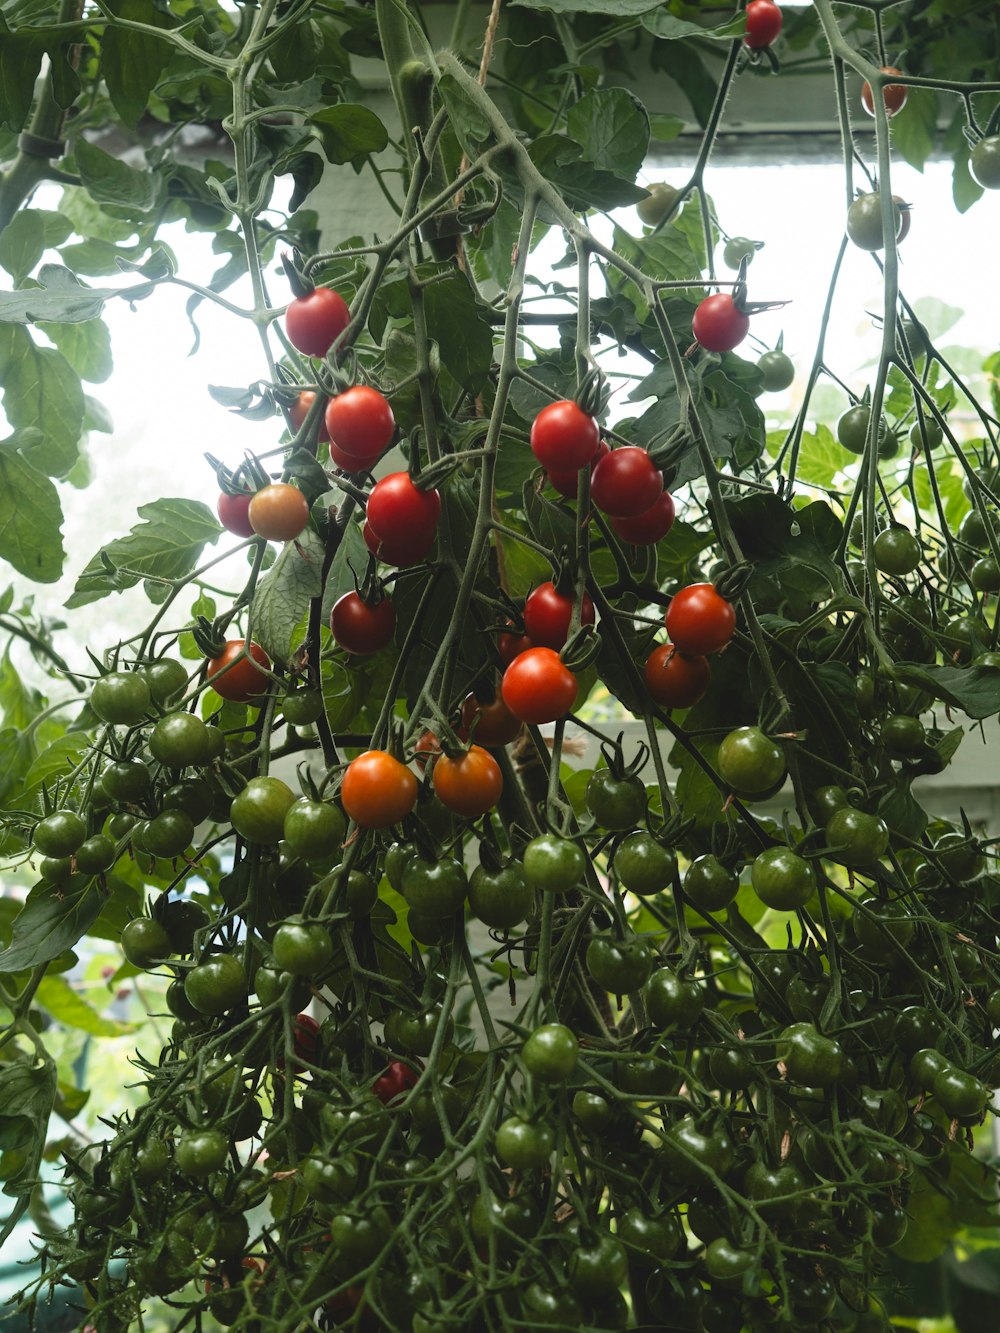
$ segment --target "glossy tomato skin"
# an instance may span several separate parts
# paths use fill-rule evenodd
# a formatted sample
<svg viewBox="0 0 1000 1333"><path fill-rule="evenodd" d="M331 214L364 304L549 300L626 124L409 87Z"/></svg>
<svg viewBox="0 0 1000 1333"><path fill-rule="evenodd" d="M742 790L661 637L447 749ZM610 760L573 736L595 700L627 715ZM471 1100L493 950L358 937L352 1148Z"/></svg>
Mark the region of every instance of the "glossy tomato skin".
<svg viewBox="0 0 1000 1333"><path fill-rule="evenodd" d="M886 114L890 118L900 111L905 104L908 91L906 85L889 83L882 88L882 96ZM862 87L861 98L864 109L869 116L874 116L875 112L873 91L870 84L866 80ZM899 74L903 72L896 67L882 66L880 72L886 74Z"/></svg>
<svg viewBox="0 0 1000 1333"><path fill-rule="evenodd" d="M536 646L527 634L518 634L508 631L503 631L498 635L497 650L500 657L505 666L509 666L520 654L535 646Z"/></svg>
<svg viewBox="0 0 1000 1333"><path fill-rule="evenodd" d="M341 790L341 801L346 814L363 828L385 828L397 823L412 811L418 794L417 778L404 764L386 751L371 750L351 761L344 774Z"/></svg>
<svg viewBox="0 0 1000 1333"><path fill-rule="evenodd" d="M668 534L673 525L675 517L675 504L669 492L664 491L650 508L633 517L612 517L611 526L620 538L633 545L654 545Z"/></svg>
<svg viewBox="0 0 1000 1333"><path fill-rule="evenodd" d="M343 594L334 605L330 618L330 629L336 642L349 653L361 656L376 652L391 642L395 628L396 618L390 598L383 598L376 603L366 603L357 590Z"/></svg>
<svg viewBox="0 0 1000 1333"><path fill-rule="evenodd" d="M613 518L634 518L646 512L660 497L663 487L662 475L652 462L646 450L632 446L624 446L611 451L599 461L593 472L591 482L591 499L595 506Z"/></svg>
<svg viewBox="0 0 1000 1333"><path fill-rule="evenodd" d="M782 26L782 11L772 0L751 0L746 9L747 30L743 42L752 50L759 50L770 46L780 33Z"/></svg>
<svg viewBox="0 0 1000 1333"><path fill-rule="evenodd" d="M272 541L290 542L302 534L309 521L309 504L304 494L296 486L278 482L264 487L255 493L250 502L248 513L251 525L256 534Z"/></svg>
<svg viewBox="0 0 1000 1333"><path fill-rule="evenodd" d="M717 293L702 300L696 308L692 323L692 331L695 338L702 347L711 352L722 352L731 351L743 341L749 331L750 317L737 308L731 293Z"/></svg>
<svg viewBox="0 0 1000 1333"><path fill-rule="evenodd" d="M285 317L286 332L290 342L297 350L305 355L324 357L334 342L346 328L350 319L349 309L339 294L328 288L318 287L307 294L296 298L289 304Z"/></svg>
<svg viewBox="0 0 1000 1333"><path fill-rule="evenodd" d="M270 660L261 646L251 641L243 655L245 640L235 639L227 642L223 651L219 656L208 661L206 673L207 682L219 696L233 702L249 702L267 693L271 680L266 673L270 668Z"/></svg>
<svg viewBox="0 0 1000 1333"><path fill-rule="evenodd" d="M877 193L862 193L849 207L847 217L846 228L849 239L860 249L870 252L881 250L885 240L882 223L882 209L881 196ZM896 236L898 237L902 224L903 211L894 205L894 213L896 221Z"/></svg>
<svg viewBox="0 0 1000 1333"><path fill-rule="evenodd" d="M434 546L435 536L434 530L427 533L418 533L414 536L403 534L399 534L390 540L384 541L375 533L370 524L366 522L363 528L363 539L371 554L384 563L401 568L409 567L421 562L429 555Z"/></svg>
<svg viewBox="0 0 1000 1333"><path fill-rule="evenodd" d="M530 435L530 446L537 459L549 472L566 473L578 471L589 464L600 445L599 429L596 420L584 411L573 400L561 400L548 405L539 412L532 424Z"/></svg>
<svg viewBox="0 0 1000 1333"><path fill-rule="evenodd" d="M672 599L665 616L665 624L672 643L680 652L695 656L706 656L721 650L729 643L735 628L735 611L731 603L721 596L710 582L689 585L678 591Z"/></svg>
<svg viewBox="0 0 1000 1333"><path fill-rule="evenodd" d="M574 597L560 592L550 580L540 585L532 591L526 599L523 613L526 632L533 644L558 650L564 646L568 636L574 605ZM593 603L588 594L584 592L581 605L580 626L594 625L596 616Z"/></svg>
<svg viewBox="0 0 1000 1333"><path fill-rule="evenodd" d="M503 700L502 694L498 692L492 701L482 703L473 692L467 696L462 705L461 718L463 728L478 744L490 747L504 746L513 742L521 733L523 723L510 712Z"/></svg>
<svg viewBox="0 0 1000 1333"><path fill-rule="evenodd" d="M385 1071L373 1083L372 1090L384 1105L389 1105L415 1085L419 1077L418 1072L408 1064L398 1060L390 1062Z"/></svg>
<svg viewBox="0 0 1000 1333"><path fill-rule="evenodd" d="M375 535L387 543L415 542L420 538L433 537L440 515L441 501L439 492L435 489L422 490L417 488L408 472L395 472L378 481L369 496L366 509L366 520Z"/></svg>
<svg viewBox="0 0 1000 1333"><path fill-rule="evenodd" d="M547 471L549 483L561 494L567 498L576 499L578 492L578 482L581 469L565 471ZM597 465L610 451L608 444L602 439L595 453L590 461L590 471L592 476Z"/></svg>
<svg viewBox="0 0 1000 1333"><path fill-rule="evenodd" d="M688 708L698 702L706 693L711 677L711 669L707 658L702 655L684 655L672 643L666 643L655 648L647 660L644 669L644 679L648 692L655 702L666 708Z"/></svg>
<svg viewBox="0 0 1000 1333"><path fill-rule="evenodd" d="M977 183L985 189L1000 189L1000 135L994 135L982 139L973 146L970 157L970 171Z"/></svg>
<svg viewBox="0 0 1000 1333"><path fill-rule="evenodd" d="M368 385L356 385L330 400L325 410L324 423L334 461L340 463L334 449L341 455L358 460L359 466L352 470L367 470L390 444L395 432L395 422L391 407L387 400L379 391Z"/></svg>
<svg viewBox="0 0 1000 1333"><path fill-rule="evenodd" d="M444 754L435 763L432 780L436 794L446 808L466 818L476 818L494 807L502 794L503 780L500 768L493 756L481 746L474 744L463 754L454 759Z"/></svg>
<svg viewBox="0 0 1000 1333"><path fill-rule="evenodd" d="M302 390L288 408L288 414L293 430L296 434L300 431L309 411L316 399L316 392L309 390ZM323 417L321 415L317 437L319 442L324 443L328 442L329 438Z"/></svg>
<svg viewBox="0 0 1000 1333"><path fill-rule="evenodd" d="M249 507L252 497L249 493L233 494L221 492L217 501L217 511L220 522L225 529L233 534L243 538L253 537L255 533L249 518Z"/></svg>
<svg viewBox="0 0 1000 1333"><path fill-rule="evenodd" d="M570 712L575 701L577 689L576 677L565 665L553 649L545 647L534 647L519 655L505 671L502 684L503 700L511 712L523 722L538 724L554 721Z"/></svg>

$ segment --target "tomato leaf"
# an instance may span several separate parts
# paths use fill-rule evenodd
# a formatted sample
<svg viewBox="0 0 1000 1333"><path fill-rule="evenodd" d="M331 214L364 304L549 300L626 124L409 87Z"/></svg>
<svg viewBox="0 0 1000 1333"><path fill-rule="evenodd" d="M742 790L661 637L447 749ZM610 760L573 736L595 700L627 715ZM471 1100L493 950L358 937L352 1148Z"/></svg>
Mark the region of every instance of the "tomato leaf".
<svg viewBox="0 0 1000 1333"><path fill-rule="evenodd" d="M321 577L325 543L312 529L307 528L296 541L285 544L267 575L258 582L251 608L251 621L255 638L275 663L285 663L291 651L294 631L308 611L311 599L322 594L323 586Z"/></svg>
<svg viewBox="0 0 1000 1333"><path fill-rule="evenodd" d="M105 897L94 881L76 892L63 895L51 884L41 880L31 891L15 921L10 945L0 953L0 972L20 971L51 961L80 940L100 913Z"/></svg>
<svg viewBox="0 0 1000 1333"><path fill-rule="evenodd" d="M171 57L172 49L167 40L160 39L148 32L109 26L105 30L101 45L101 69L111 100L122 119L129 126L136 125L146 108L150 94ZM166 27L165 13L151 0L109 0L106 9L117 17L152 27Z"/></svg>
<svg viewBox="0 0 1000 1333"><path fill-rule="evenodd" d="M95 202L112 205L139 214L148 212L156 206L162 193L162 179L149 171L141 171L129 166L119 158L112 156L85 139L79 138L75 150L76 164L85 187Z"/></svg>
<svg viewBox="0 0 1000 1333"><path fill-rule="evenodd" d="M388 133L381 120L369 108L359 105L341 103L310 115L310 121L317 129L327 161L336 164L361 164L369 154L381 152L388 144Z"/></svg>
<svg viewBox="0 0 1000 1333"><path fill-rule="evenodd" d="M573 104L567 116L567 131L581 146L585 156L594 166L630 180L634 179L645 158L650 138L649 118L643 106L634 95L622 88L605 88L590 92Z"/></svg>
<svg viewBox="0 0 1000 1333"><path fill-rule="evenodd" d="M65 557L61 536L62 512L57 491L51 480L29 460L18 446L30 436L32 444L38 431L20 431L0 442L0 556L21 573L42 583L53 583L61 576Z"/></svg>
<svg viewBox="0 0 1000 1333"><path fill-rule="evenodd" d="M102 1017L65 978L58 976L45 976L40 983L36 992L36 1000L55 1019L64 1026L96 1036L119 1036L134 1030L134 1025Z"/></svg>
<svg viewBox="0 0 1000 1333"><path fill-rule="evenodd" d="M927 690L937 698L963 711L971 718L983 719L1000 712L1000 670L990 666L973 664L965 667L955 666L929 666L913 663L902 662L895 665L896 677L904 682L915 684Z"/></svg>

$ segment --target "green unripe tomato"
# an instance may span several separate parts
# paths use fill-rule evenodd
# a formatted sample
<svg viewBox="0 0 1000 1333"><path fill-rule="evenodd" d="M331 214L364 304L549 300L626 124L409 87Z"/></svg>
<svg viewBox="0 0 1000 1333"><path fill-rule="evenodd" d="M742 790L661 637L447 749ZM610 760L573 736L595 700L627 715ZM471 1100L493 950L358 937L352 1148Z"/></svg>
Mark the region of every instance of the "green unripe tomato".
<svg viewBox="0 0 1000 1333"><path fill-rule="evenodd" d="M528 843L523 854L524 878L531 888L543 891L561 893L576 887L583 879L586 868L586 856L576 843L552 834L543 834Z"/></svg>
<svg viewBox="0 0 1000 1333"><path fill-rule="evenodd" d="M922 553L920 543L914 534L902 526L894 525L878 534L873 545L873 553L876 566L881 572L900 577L911 573L918 568Z"/></svg>
<svg viewBox="0 0 1000 1333"><path fill-rule="evenodd" d="M526 919L531 909L534 893L525 878L522 865L515 860L496 870L490 870L482 865L476 867L469 878L468 897L470 910L482 923L497 929L510 929Z"/></svg>
<svg viewBox="0 0 1000 1333"><path fill-rule="evenodd" d="M179 1170L193 1179L203 1179L221 1168L227 1159L230 1144L226 1135L217 1130L186 1131L179 1137L175 1150L175 1159Z"/></svg>
<svg viewBox="0 0 1000 1333"><path fill-rule="evenodd" d="M756 726L744 726L730 732L720 744L718 755L718 767L720 775L729 787L739 796L752 797L770 792L784 780L785 764L781 747Z"/></svg>
<svg viewBox="0 0 1000 1333"><path fill-rule="evenodd" d="M348 872L344 898L344 908L352 920L363 920L370 915L378 898L378 888L373 876L362 870L353 869Z"/></svg>
<svg viewBox="0 0 1000 1333"><path fill-rule="evenodd" d="M674 207L679 194L676 188L664 182L657 182L647 186L648 195L636 204L639 219L647 225L654 226L667 217Z"/></svg>
<svg viewBox="0 0 1000 1333"><path fill-rule="evenodd" d="M753 240L742 236L735 236L726 241L723 252L723 261L730 269L737 271L744 258L749 265L756 253L757 245Z"/></svg>
<svg viewBox="0 0 1000 1333"><path fill-rule="evenodd" d="M76 853L76 868L78 873L91 876L101 874L110 869L117 859L116 847L114 841L104 834L97 834L83 841Z"/></svg>
<svg viewBox="0 0 1000 1333"><path fill-rule="evenodd" d="M288 972L295 976L314 978L323 972L333 958L334 949L333 940L327 927L318 922L307 923L298 918L293 918L284 922L277 928L272 943L272 952L275 966L280 970Z"/></svg>
<svg viewBox="0 0 1000 1333"><path fill-rule="evenodd" d="M248 842L260 844L275 844L283 837L285 817L296 799L291 789L280 779L268 776L252 778L232 802L230 816L234 829Z"/></svg>
<svg viewBox="0 0 1000 1333"><path fill-rule="evenodd" d="M639 896L647 896L669 889L677 873L677 859L675 853L661 844L649 832L637 831L624 838L615 851L613 863L615 871L622 886L629 891Z"/></svg>
<svg viewBox="0 0 1000 1333"><path fill-rule="evenodd" d="M535 1029L522 1046L521 1058L526 1068L538 1079L547 1083L557 1083L565 1081L573 1071L577 1062L579 1048L576 1036L567 1026L557 1023L550 1023Z"/></svg>
<svg viewBox="0 0 1000 1333"><path fill-rule="evenodd" d="M689 867L684 878L684 892L694 906L705 912L717 912L728 906L735 898L739 885L738 877L733 871L728 869L711 853L696 858Z"/></svg>
<svg viewBox="0 0 1000 1333"><path fill-rule="evenodd" d="M149 791L151 784L151 775L147 765L137 760L121 760L111 764L101 773L101 783L107 795L116 801L131 802L140 801Z"/></svg>
<svg viewBox="0 0 1000 1333"><path fill-rule="evenodd" d="M613 831L624 831L634 829L645 817L647 802L645 787L639 778L634 776L615 777L609 769L598 769L593 772L587 784L585 798L589 810L598 824Z"/></svg>
<svg viewBox="0 0 1000 1333"><path fill-rule="evenodd" d="M655 1025L664 1029L679 1027L688 1032L697 1022L705 1004L704 987L694 979L679 977L671 968L661 968L653 972L642 990L650 1020Z"/></svg>
<svg viewBox="0 0 1000 1333"><path fill-rule="evenodd" d="M281 710L287 722L294 727L307 726L317 721L322 714L324 706L322 693L318 690L306 688L297 690L286 696L281 705Z"/></svg>
<svg viewBox="0 0 1000 1333"><path fill-rule="evenodd" d="M879 817L848 806L835 812L827 822L825 834L833 859L846 866L855 867L870 865L886 853L889 842L889 832L885 822Z"/></svg>
<svg viewBox="0 0 1000 1333"><path fill-rule="evenodd" d="M142 834L142 847L150 854L158 857L169 858L180 855L191 843L194 835L194 826L190 816L180 810L174 809L164 811L148 822Z"/></svg>
<svg viewBox="0 0 1000 1333"><path fill-rule="evenodd" d="M780 392L791 386L795 377L795 367L790 357L782 351L774 349L764 353L757 362L758 369L763 373L763 387L766 392Z"/></svg>
<svg viewBox="0 0 1000 1333"><path fill-rule="evenodd" d="M285 815L283 829L285 840L291 852L307 861L322 860L335 854L340 848L346 833L346 822L340 808L328 802L301 797L292 804Z"/></svg>
<svg viewBox="0 0 1000 1333"><path fill-rule="evenodd" d="M156 723L149 737L149 749L155 760L169 768L181 769L190 765L201 766L211 762L215 746L211 730L201 719L188 712L176 712L165 716Z"/></svg>
<svg viewBox="0 0 1000 1333"><path fill-rule="evenodd" d="M788 848L779 846L766 849L753 862L751 868L751 880L754 890L765 905L775 910L786 911L796 911L804 907L814 892L815 883L809 862Z"/></svg>
<svg viewBox="0 0 1000 1333"><path fill-rule="evenodd" d="M38 852L49 858L62 858L72 856L86 839L86 824L79 814L68 810L61 810L47 816L36 824L33 833L33 845Z"/></svg>
<svg viewBox="0 0 1000 1333"><path fill-rule="evenodd" d="M127 923L122 931L121 944L127 961L134 966L144 970L155 965L170 956L172 949L168 933L160 922L140 916Z"/></svg>
<svg viewBox="0 0 1000 1333"><path fill-rule="evenodd" d="M184 984L185 995L192 1006L199 1014L213 1016L220 1015L247 998L248 982L242 963L231 954L218 954L197 965L187 973Z"/></svg>
<svg viewBox="0 0 1000 1333"><path fill-rule="evenodd" d="M142 669L153 701L162 705L183 692L188 682L188 669L179 661L164 658L148 664Z"/></svg>
<svg viewBox="0 0 1000 1333"><path fill-rule="evenodd" d="M134 726L141 722L148 712L151 701L151 694L147 680L139 672L111 672L97 681L93 687L90 698L90 707L102 721L117 725Z"/></svg>
<svg viewBox="0 0 1000 1333"><path fill-rule="evenodd" d="M971 173L979 185L986 189L1000 189L1000 135L992 135L979 140L971 151L969 163Z"/></svg>
<svg viewBox="0 0 1000 1333"><path fill-rule="evenodd" d="M925 435L926 437L926 447L931 450L938 447L944 442L944 432L942 427L936 419L924 416L922 430L920 420L914 421L910 429L909 436L911 444L914 448L920 450L925 448Z"/></svg>
<svg viewBox="0 0 1000 1333"><path fill-rule="evenodd" d="M495 1142L497 1155L507 1165L517 1170L528 1170L541 1168L549 1163L555 1144L555 1131L549 1124L528 1122L518 1115L513 1115L500 1124L496 1131Z"/></svg>
<svg viewBox="0 0 1000 1333"><path fill-rule="evenodd" d="M894 758L911 758L920 754L926 743L926 730L919 718L894 714L886 718L881 727L880 736L887 754Z"/></svg>

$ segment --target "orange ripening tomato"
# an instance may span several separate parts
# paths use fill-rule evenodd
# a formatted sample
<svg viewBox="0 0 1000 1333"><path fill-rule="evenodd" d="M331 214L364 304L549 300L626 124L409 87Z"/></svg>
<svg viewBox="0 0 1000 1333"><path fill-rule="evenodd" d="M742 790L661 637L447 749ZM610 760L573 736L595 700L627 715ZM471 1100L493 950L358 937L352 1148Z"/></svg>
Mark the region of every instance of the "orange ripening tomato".
<svg viewBox="0 0 1000 1333"><path fill-rule="evenodd" d="M394 756L383 750L370 750L351 761L344 774L341 789L341 801L346 814L361 827L377 829L390 827L412 812L418 795L418 783L414 774Z"/></svg>
<svg viewBox="0 0 1000 1333"><path fill-rule="evenodd" d="M309 521L309 504L303 492L293 485L285 483L272 483L258 490L250 500L248 514L250 523L256 533L268 540L285 542L294 540L301 535Z"/></svg>
<svg viewBox="0 0 1000 1333"><path fill-rule="evenodd" d="M503 700L512 713L524 722L538 724L554 721L569 713L575 701L577 690L577 678L564 664L555 650L545 647L534 647L520 654L506 669L502 683Z"/></svg>
<svg viewBox="0 0 1000 1333"><path fill-rule="evenodd" d="M446 808L466 818L476 818L494 807L499 799L503 789L503 778L498 764L491 754L481 746L473 744L465 753L454 759L445 754L438 758L433 771L433 786L438 797Z"/></svg>
<svg viewBox="0 0 1000 1333"><path fill-rule="evenodd" d="M233 702L251 702L268 692L271 678L266 674L272 664L262 647L254 642L248 644L244 655L245 639L234 639L227 642L222 652L219 656L208 661L206 675L207 682L220 697Z"/></svg>

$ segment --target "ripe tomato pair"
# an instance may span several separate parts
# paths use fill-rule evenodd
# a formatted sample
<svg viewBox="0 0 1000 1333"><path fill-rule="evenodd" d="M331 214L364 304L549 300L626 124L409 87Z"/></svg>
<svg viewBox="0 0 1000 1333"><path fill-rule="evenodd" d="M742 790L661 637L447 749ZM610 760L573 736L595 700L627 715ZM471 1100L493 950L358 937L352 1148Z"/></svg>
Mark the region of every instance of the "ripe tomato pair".
<svg viewBox="0 0 1000 1333"><path fill-rule="evenodd" d="M401 566L414 564L426 558L433 546L441 507L440 493L435 489L418 489L408 472L396 472L378 481L370 493L367 504L364 537L370 551L386 563Z"/></svg>
<svg viewBox="0 0 1000 1333"><path fill-rule="evenodd" d="M591 498L595 506L613 518L635 518L649 510L657 501L663 491L663 477L644 449L633 446L624 446L609 452L599 460L593 472L591 482Z"/></svg>
<svg viewBox="0 0 1000 1333"><path fill-rule="evenodd" d="M395 431L395 422L391 407L386 399L380 392L368 385L356 385L330 400L325 410L324 423L332 460L344 470L353 473L368 471L391 442Z"/></svg>

